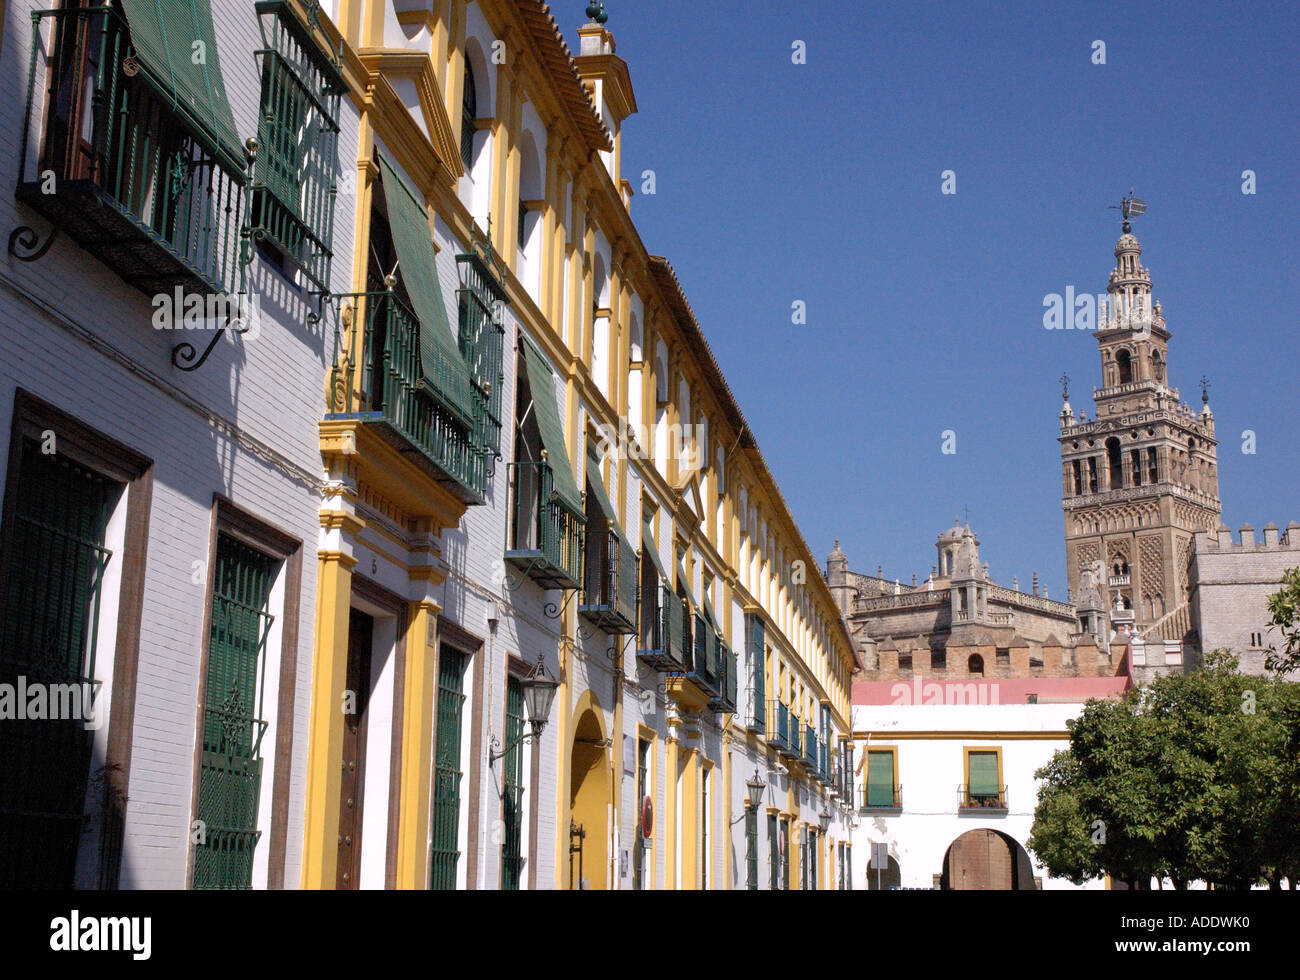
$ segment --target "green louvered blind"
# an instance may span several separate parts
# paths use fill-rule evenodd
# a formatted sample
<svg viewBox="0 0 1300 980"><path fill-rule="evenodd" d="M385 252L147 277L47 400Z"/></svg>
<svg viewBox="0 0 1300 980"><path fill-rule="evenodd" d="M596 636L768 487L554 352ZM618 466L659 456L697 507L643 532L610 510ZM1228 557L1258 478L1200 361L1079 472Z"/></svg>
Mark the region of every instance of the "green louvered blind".
<svg viewBox="0 0 1300 980"><path fill-rule="evenodd" d="M251 889L253 856L260 834L256 827L262 770L261 743L267 724L262 718L265 686L266 643L273 620L268 603L277 564L276 560L225 534L218 535L213 585L202 733L202 748L197 819L203 823L194 854L194 887L198 889Z"/></svg>
<svg viewBox="0 0 1300 980"><path fill-rule="evenodd" d="M103 576L113 555L105 546L106 527L118 489L109 480L60 456L43 454L38 444L24 439L18 470L10 469L10 489L15 505L4 527L7 562L4 593L0 597L0 682L13 691L22 676L30 684L76 684L83 702L98 689L93 679ZM0 888L73 888L94 734L76 719L40 722L0 720Z"/></svg>
<svg viewBox="0 0 1300 980"><path fill-rule="evenodd" d="M512 676L507 680L505 744L511 746L504 759L503 823L504 834L502 842L502 890L520 890L523 866L522 848L523 804L523 769L524 747L520 740L524 733L524 695L522 681Z"/></svg>
<svg viewBox="0 0 1300 980"><path fill-rule="evenodd" d="M554 492L567 509L575 515L584 515L583 501L578 489L568 454L564 431L557 406L554 374L547 361L531 342L525 339L523 343L526 366L533 404L542 443L549 455L549 463L553 474Z"/></svg>
<svg viewBox="0 0 1300 980"><path fill-rule="evenodd" d="M971 796L996 796L999 791L998 776L998 755L994 752L970 752L968 758L968 791Z"/></svg>
<svg viewBox="0 0 1300 980"><path fill-rule="evenodd" d="M440 650L438 677L433 817L431 856L431 890L454 890L456 886L457 866L460 855L458 841L460 805L461 763L461 736L464 695L464 675L467 657L450 647L442 646Z"/></svg>
<svg viewBox="0 0 1300 980"><path fill-rule="evenodd" d="M769 814L767 824L769 847L769 890L779 890L780 884L780 857L778 831L778 818L776 814Z"/></svg>
<svg viewBox="0 0 1300 980"><path fill-rule="evenodd" d="M745 812L746 869L748 890L758 890L758 814L757 807L749 806Z"/></svg>
<svg viewBox="0 0 1300 980"><path fill-rule="evenodd" d="M450 327L438 277L431 229L425 206L382 154L377 154L382 175L391 236L398 259L398 272L420 322L420 358L425 382L434 397L465 426L473 427L474 411L469 372Z"/></svg>
<svg viewBox="0 0 1300 980"><path fill-rule="evenodd" d="M894 775L893 752L871 751L868 755L867 796L867 807L891 807L894 801Z"/></svg>
<svg viewBox="0 0 1300 980"><path fill-rule="evenodd" d="M765 728L766 694L765 631L763 619L754 612L748 612L745 617L747 644L750 663L751 687L751 701L750 726L761 730Z"/></svg>
<svg viewBox="0 0 1300 980"><path fill-rule="evenodd" d="M222 78L209 0L119 0L130 27L132 44L144 75L163 97L195 122L200 137L232 167L234 176L244 173L245 149L236 129Z"/></svg>

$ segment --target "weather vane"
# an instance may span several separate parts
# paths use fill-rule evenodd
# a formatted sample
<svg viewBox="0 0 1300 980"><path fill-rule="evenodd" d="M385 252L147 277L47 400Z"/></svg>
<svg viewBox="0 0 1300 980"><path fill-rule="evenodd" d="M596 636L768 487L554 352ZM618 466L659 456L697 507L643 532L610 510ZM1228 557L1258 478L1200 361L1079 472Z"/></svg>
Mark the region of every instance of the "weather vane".
<svg viewBox="0 0 1300 980"><path fill-rule="evenodd" d="M1070 379L1068 374L1063 373L1060 379L1059 379L1063 387L1063 401L1068 401L1069 393L1069 389L1068 387Z"/></svg>
<svg viewBox="0 0 1300 980"><path fill-rule="evenodd" d="M1131 187L1129 196L1122 199L1121 206L1109 206L1109 209L1116 209L1121 210L1123 219L1122 231L1127 234L1131 232L1130 218L1143 215L1146 211L1147 207L1146 203L1133 196L1134 192Z"/></svg>
<svg viewBox="0 0 1300 980"><path fill-rule="evenodd" d="M1210 382L1207 376L1203 375L1200 379L1200 383L1202 390L1202 398L1203 404L1208 404L1208 390L1210 386Z"/></svg>

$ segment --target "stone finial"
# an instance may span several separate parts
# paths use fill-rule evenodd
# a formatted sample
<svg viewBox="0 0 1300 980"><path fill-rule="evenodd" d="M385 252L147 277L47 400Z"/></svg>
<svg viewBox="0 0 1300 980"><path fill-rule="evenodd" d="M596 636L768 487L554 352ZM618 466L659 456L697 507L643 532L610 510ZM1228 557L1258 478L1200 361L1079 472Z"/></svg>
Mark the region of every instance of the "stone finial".
<svg viewBox="0 0 1300 980"><path fill-rule="evenodd" d="M1039 584L1038 575L1036 571L1033 572L1032 587L1032 593L1035 597L1039 595Z"/></svg>
<svg viewBox="0 0 1300 980"><path fill-rule="evenodd" d="M602 25L606 24L609 16L605 10L603 0L593 0L593 2L589 2L586 8L586 14L590 21Z"/></svg>

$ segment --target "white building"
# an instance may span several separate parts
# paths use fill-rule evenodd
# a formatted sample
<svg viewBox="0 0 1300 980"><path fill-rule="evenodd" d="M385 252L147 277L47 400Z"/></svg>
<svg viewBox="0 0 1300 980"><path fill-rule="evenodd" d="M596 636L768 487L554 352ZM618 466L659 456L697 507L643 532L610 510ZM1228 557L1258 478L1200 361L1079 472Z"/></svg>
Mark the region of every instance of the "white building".
<svg viewBox="0 0 1300 980"><path fill-rule="evenodd" d="M1024 846L1031 831L1039 784L1034 775L1057 751L1068 748L1067 722L1079 714L1087 698L1119 695L1129 681L1124 677L991 679L949 684L934 681L860 682L854 685L853 721L859 788L854 854L860 855L854 887L973 889L1073 888L1067 880L1051 878ZM886 845L889 864L879 869L872 866L873 845ZM1090 881L1083 887L1102 888L1104 881Z"/></svg>

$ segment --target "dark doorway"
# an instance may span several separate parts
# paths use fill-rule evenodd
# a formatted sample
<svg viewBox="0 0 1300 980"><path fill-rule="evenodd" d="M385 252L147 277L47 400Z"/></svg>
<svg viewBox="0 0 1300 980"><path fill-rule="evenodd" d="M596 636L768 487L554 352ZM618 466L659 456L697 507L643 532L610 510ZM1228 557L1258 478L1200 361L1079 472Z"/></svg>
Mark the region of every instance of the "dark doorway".
<svg viewBox="0 0 1300 980"><path fill-rule="evenodd" d="M344 707L345 713L341 758L342 778L340 795L339 846L336 887L340 889L357 889L360 878L361 842L367 709L369 698L374 621L372 617L353 608L350 612L347 670Z"/></svg>

